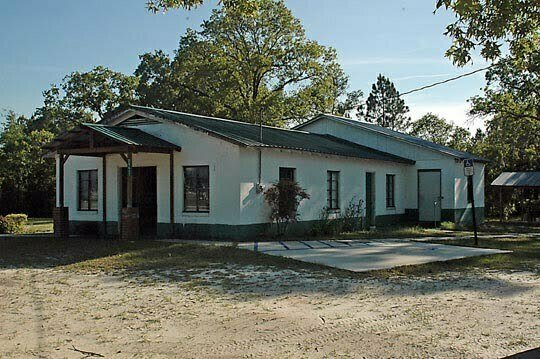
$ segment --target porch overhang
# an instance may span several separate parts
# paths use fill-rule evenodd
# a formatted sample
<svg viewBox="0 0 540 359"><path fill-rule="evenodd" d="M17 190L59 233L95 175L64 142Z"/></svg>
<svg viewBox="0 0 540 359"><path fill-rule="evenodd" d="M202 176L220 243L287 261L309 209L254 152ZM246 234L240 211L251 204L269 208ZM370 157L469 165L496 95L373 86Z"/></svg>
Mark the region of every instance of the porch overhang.
<svg viewBox="0 0 540 359"><path fill-rule="evenodd" d="M102 210L104 230L106 236L107 206L107 164L107 154L119 154L125 162L127 167L127 207L122 209L122 222L121 239L136 239L139 235L138 227L139 219L138 209L133 207L133 154L140 153L159 153L168 154L169 158L170 186L169 190L170 204L170 224L174 229L174 153L181 151L182 147L133 127L110 126L99 124L81 124L73 129L58 136L43 148L48 152L47 157L59 156L58 177L57 175L58 186L57 199L59 216L55 217L55 234L59 237L69 236L69 229L63 228L69 221L64 199L64 165L70 156L93 156L102 158ZM57 227L63 230L56 230Z"/></svg>
<svg viewBox="0 0 540 359"><path fill-rule="evenodd" d="M148 153L171 153L175 151L181 151L181 146L176 145L141 130L134 128L115 126L109 126L97 124L81 124L75 128L58 136L50 143L43 147L48 151L50 156L57 154L64 155L96 156L101 157L107 154Z"/></svg>

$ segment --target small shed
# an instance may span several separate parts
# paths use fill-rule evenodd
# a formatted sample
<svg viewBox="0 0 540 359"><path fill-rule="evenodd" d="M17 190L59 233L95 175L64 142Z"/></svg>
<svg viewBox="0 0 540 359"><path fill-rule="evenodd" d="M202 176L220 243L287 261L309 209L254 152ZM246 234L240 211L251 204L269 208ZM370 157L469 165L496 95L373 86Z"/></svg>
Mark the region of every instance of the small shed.
<svg viewBox="0 0 540 359"><path fill-rule="evenodd" d="M503 192L504 188L509 188L513 190L519 190L522 195L521 203L525 220L532 221L540 217L540 171L532 171L530 172L502 172L491 184L492 186L499 187L500 201L500 219L503 220Z"/></svg>

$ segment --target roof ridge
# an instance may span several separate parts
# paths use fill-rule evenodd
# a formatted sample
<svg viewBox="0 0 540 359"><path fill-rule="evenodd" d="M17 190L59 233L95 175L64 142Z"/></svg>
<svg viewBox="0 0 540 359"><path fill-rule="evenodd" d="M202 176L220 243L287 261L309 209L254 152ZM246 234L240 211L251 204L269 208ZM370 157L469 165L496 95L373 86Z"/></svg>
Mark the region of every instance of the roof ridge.
<svg viewBox="0 0 540 359"><path fill-rule="evenodd" d="M191 113L179 111L157 108L146 106L134 105L130 105L131 107L143 109L162 111L171 113L184 115L191 116L220 121L236 123L243 125L253 126L260 127L261 125L259 124L247 122L236 120L228 119L212 116ZM285 131L304 133L308 134L311 132L305 131L292 129L266 125L262 125L262 127L267 128Z"/></svg>

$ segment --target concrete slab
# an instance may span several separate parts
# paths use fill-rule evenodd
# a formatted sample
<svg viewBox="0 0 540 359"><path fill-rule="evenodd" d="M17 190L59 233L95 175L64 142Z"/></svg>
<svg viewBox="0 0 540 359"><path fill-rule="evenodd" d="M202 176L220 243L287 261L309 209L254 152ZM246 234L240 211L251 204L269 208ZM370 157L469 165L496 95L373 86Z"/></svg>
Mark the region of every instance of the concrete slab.
<svg viewBox="0 0 540 359"><path fill-rule="evenodd" d="M266 254L286 257L307 262L326 265L332 267L358 272L391 268L406 265L412 265L477 256L511 252L494 249L474 248L411 241L381 240L373 241L349 240L340 242L330 241L305 241L283 242L288 249L278 242L264 242L257 245L253 243L242 243L238 247L250 250L257 250Z"/></svg>

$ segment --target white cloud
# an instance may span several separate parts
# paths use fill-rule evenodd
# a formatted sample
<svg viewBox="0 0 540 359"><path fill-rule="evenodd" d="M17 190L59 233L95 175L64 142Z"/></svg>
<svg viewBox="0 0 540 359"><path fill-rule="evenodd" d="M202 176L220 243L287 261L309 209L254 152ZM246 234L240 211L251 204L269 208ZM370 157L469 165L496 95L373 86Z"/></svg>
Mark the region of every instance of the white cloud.
<svg viewBox="0 0 540 359"><path fill-rule="evenodd" d="M413 103L409 104L410 111L410 115L413 120L416 120L427 113L431 112L444 118L448 121L460 126L468 129L472 133L474 134L478 128L485 129L485 124L483 120L478 118L472 118L467 114L470 106L465 102L461 103L451 103L415 104Z"/></svg>
<svg viewBox="0 0 540 359"><path fill-rule="evenodd" d="M449 73L443 73L441 74L436 74L416 75L407 76L395 78L394 77L393 81L402 81L414 79L431 78L447 77L453 75Z"/></svg>
<svg viewBox="0 0 540 359"><path fill-rule="evenodd" d="M432 58L420 57L416 58L396 57L374 57L372 58L364 58L358 59L350 58L348 59L346 58L339 62L344 66L372 65L380 65L387 64L396 65L437 64L452 64L445 58Z"/></svg>

